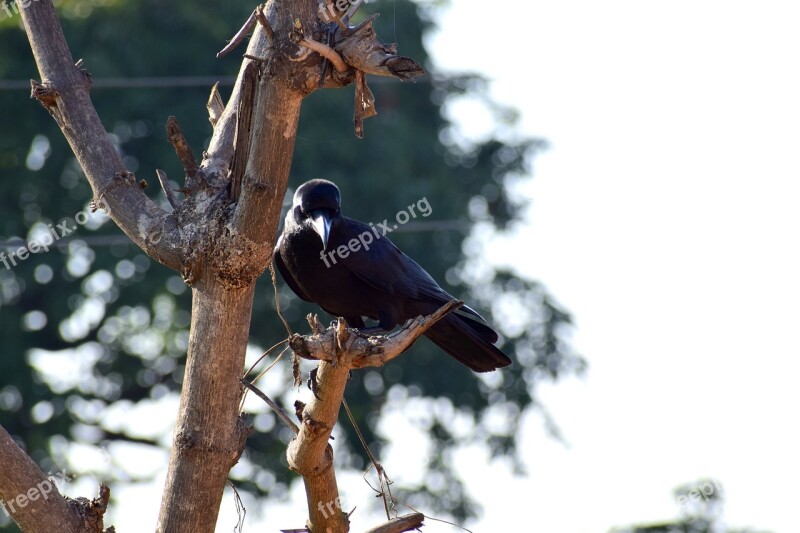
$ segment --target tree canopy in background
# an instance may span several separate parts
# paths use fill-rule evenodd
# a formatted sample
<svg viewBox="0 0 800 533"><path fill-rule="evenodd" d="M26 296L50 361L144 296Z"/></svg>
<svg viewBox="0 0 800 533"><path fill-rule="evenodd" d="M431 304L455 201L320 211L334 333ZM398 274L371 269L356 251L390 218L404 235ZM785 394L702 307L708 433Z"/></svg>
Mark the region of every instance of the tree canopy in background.
<svg viewBox="0 0 800 533"><path fill-rule="evenodd" d="M416 83L372 83L379 115L366 121L364 140L352 135L353 88L315 92L304 103L289 188L321 176L339 184L347 216L377 223L425 197L432 210L430 216L415 218L390 237L449 290L483 312L502 334L502 347L516 362L509 369L477 377L423 340L410 353L378 371L359 371L348 385L347 398L373 452L379 455L389 435L377 430L382 410L422 403L431 408L415 420L433 439L425 480L418 486L398 487L404 498L417 507L463 520L480 510L450 465L456 443L487 442L495 456L508 456L522 469L516 444L521 412L537 406L536 383L583 369L583 362L568 346L569 315L556 305L539 283L494 269L469 236L487 228L505 229L517 221L525 202L514 198L510 184L528 174L540 140L491 138L481 143L463 143L441 112L447 98L481 93L484 82L477 75L443 76L429 68L422 38L432 23L424 6L402 0L369 4L364 12L383 11L375 27L385 39L399 42L405 54L425 64L431 74ZM171 440L159 427L131 427L124 422L132 412L150 409L178 393L188 337L190 293L178 275L151 260L106 219L97 214L46 252L35 254L7 269L0 264L0 335L5 340L0 379L0 423L21 441L46 472L63 470L104 481L113 486L148 478L154 474L137 464L79 464L72 459L76 450L114 450L118 444L164 448ZM197 154L205 147L212 131L204 107L211 84L186 84L190 75L229 80L238 67L238 57L218 59L214 56L253 9L252 3L180 3L77 0L59 4L67 40L96 80L92 101L136 178L155 183L155 168L163 168L176 183L183 172L163 129L168 115L175 115ZM60 223L86 211L91 192L59 129L24 88L0 90L5 127L0 129L0 235L8 252ZM258 495L281 497L294 477L286 468L284 451L291 434L265 409L255 417L255 430L239 465L230 475L237 487ZM0 33L10 52L0 56L0 80L26 80L38 76L18 16L0 20ZM285 338L286 332L277 316L273 286L268 276L261 276L250 335L254 354ZM367 468L366 457L348 423L342 423L337 441L337 461L355 469ZM305 313L319 310L300 301L279 281L279 306L295 331L306 331ZM288 357L271 371L266 387L289 407L295 396ZM163 87L136 87L133 80L146 77L175 78ZM505 127L513 127L513 114L501 109L496 119ZM101 82L113 78L129 80L115 85ZM169 429L172 415L161 411ZM156 186L148 188L166 204Z"/></svg>
<svg viewBox="0 0 800 533"><path fill-rule="evenodd" d="M711 479L702 479L677 487L674 491L675 502L679 508L681 516L675 520L616 528L612 529L610 533L765 533L762 531L749 528L742 529L729 527L723 520L724 492L722 485L719 480Z"/></svg>

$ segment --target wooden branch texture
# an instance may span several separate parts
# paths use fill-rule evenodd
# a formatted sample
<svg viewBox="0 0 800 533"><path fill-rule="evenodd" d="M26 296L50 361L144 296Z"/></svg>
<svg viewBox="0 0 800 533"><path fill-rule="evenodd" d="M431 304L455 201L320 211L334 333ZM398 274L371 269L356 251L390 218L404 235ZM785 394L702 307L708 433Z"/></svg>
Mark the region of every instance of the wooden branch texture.
<svg viewBox="0 0 800 533"><path fill-rule="evenodd" d="M180 267L179 248L180 244L175 217L165 212L144 194L133 175L124 166L94 108L89 95L91 81L87 73L75 65L51 0L42 0L32 3L20 12L41 78L41 83L32 80L32 97L37 99L55 119L82 167L93 190L95 205L107 210L110 216L129 238L156 260L176 270Z"/></svg>
<svg viewBox="0 0 800 533"><path fill-rule="evenodd" d="M236 464L244 448L249 429L242 418L237 416L241 390L238 380L242 370L251 314L253 292L252 288L242 291L227 290L209 275L198 281L192 292L192 321L183 387L157 530L161 532L199 532L214 531L224 486L230 469Z"/></svg>
<svg viewBox="0 0 800 533"><path fill-rule="evenodd" d="M376 527L372 528L364 533L401 533L414 530L422 526L424 519L424 515L421 513L411 513L389 521Z"/></svg>
<svg viewBox="0 0 800 533"><path fill-rule="evenodd" d="M411 346L416 339L441 318L464 305L462 301L452 300L427 317L418 317L407 322L401 328L387 336L364 336L355 332L343 339L336 330L329 328L323 332L308 336L294 335L290 340L290 345L293 351L302 358L331 362L338 357L338 364L353 368L374 367L381 366L400 355ZM347 357L343 359L337 355L337 344L340 344Z"/></svg>
<svg viewBox="0 0 800 533"><path fill-rule="evenodd" d="M339 411L350 370L346 365L333 365L324 361L319 365L316 375L319 399L315 398L301 410L301 424L300 431L287 448L287 458L290 469L300 474L303 478L306 492L310 529L315 532L342 533L349 531L349 522L341 507L333 462L333 450L329 442L330 435L338 419Z"/></svg>
<svg viewBox="0 0 800 533"><path fill-rule="evenodd" d="M14 520L23 532L35 533L44 531L85 533L103 533L103 516L109 497L108 487L101 486L101 495L93 501L84 499L72 500L61 495L54 480L49 479L36 464L14 441L5 429L0 426L0 504L5 512Z"/></svg>
<svg viewBox="0 0 800 533"><path fill-rule="evenodd" d="M198 276L193 288L192 323L186 369L178 418L157 531L162 532L214 532L221 497L228 473L243 451L248 429L237 415L242 389L239 379L243 370L255 281L268 264L275 241L293 153L302 99L309 89L308 80L318 81L322 58L307 57L297 60L298 47L286 39L271 41L262 23L255 25L246 53L261 60L244 59L232 96L217 119L210 146L198 172L216 184L231 179L231 196L215 193L220 202L233 202L233 213L210 235L192 270ZM311 1L269 2L263 13L277 35L288 35L295 17L311 25L316 16Z"/></svg>
<svg viewBox="0 0 800 533"><path fill-rule="evenodd" d="M462 306L462 302L453 299L430 316L417 318L408 322L396 332L386 336L363 336L355 330L348 330L343 319L339 319L336 326L306 337L295 335L290 339L290 346L301 357L321 360L316 376L315 397L306 406L301 406L299 416L302 422L300 430L287 449L287 458L290 469L302 475L306 487L309 521L314 527L310 530L340 533L349 531L349 520L341 508L333 463L333 451L328 441L336 423L351 369L372 366L380 366L400 355L421 335L439 319ZM318 322L315 317L308 317L312 330L317 330ZM388 529L385 531L406 531L406 529ZM398 527L398 522L392 522L392 527Z"/></svg>

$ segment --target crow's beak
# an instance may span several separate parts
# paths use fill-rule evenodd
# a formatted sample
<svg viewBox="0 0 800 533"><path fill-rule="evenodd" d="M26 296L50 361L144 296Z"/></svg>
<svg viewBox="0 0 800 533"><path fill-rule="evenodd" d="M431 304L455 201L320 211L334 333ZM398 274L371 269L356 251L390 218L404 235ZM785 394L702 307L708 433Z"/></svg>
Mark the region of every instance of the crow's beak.
<svg viewBox="0 0 800 533"><path fill-rule="evenodd" d="M312 225L316 232L321 237L323 244L323 250L326 250L331 228L331 219L327 210L319 210L311 211Z"/></svg>

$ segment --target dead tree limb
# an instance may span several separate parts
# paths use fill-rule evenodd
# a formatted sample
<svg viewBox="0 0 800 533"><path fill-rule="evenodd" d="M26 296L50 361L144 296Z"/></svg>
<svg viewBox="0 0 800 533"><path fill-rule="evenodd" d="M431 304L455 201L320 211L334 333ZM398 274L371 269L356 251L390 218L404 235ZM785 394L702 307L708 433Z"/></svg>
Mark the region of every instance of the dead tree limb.
<svg viewBox="0 0 800 533"><path fill-rule="evenodd" d="M218 89L219 83L218 81L212 88L206 105L209 116L209 120L214 127L225 108L224 103Z"/></svg>
<svg viewBox="0 0 800 533"><path fill-rule="evenodd" d="M424 74L424 69L410 58L397 55L396 45L386 45L380 42L372 26L372 20L378 15L373 15L360 25L338 38L334 47L349 65L367 74L396 77L404 80L413 78Z"/></svg>
<svg viewBox="0 0 800 533"><path fill-rule="evenodd" d="M316 375L316 396L300 411L301 425L300 431L287 448L287 458L290 469L302 475L306 489L309 518L308 528L312 531L346 532L350 529L347 514L341 510L333 463L333 450L329 443L329 438L337 420L350 370L367 366L379 366L400 355L421 335L438 320L464 304L455 300L446 304L430 316L417 318L410 321L396 332L386 336L363 336L355 330L347 330L343 318L327 330L305 337L295 334L290 341L290 346L301 357L321 360ZM311 316L309 322L314 330L315 322Z"/></svg>
<svg viewBox="0 0 800 533"><path fill-rule="evenodd" d="M250 382L245 379L240 379L241 383L266 403L267 403L281 420L296 434L299 432L298 426L292 421L281 407L259 389Z"/></svg>
<svg viewBox="0 0 800 533"><path fill-rule="evenodd" d="M420 527L422 527L425 516L421 513L413 513L402 516L370 529L364 533L401 533L414 530Z"/></svg>
<svg viewBox="0 0 800 533"><path fill-rule="evenodd" d="M160 169L156 169L157 177L162 188L168 201L174 210L178 210L180 206L174 195L174 193L169 183L168 178L165 171Z"/></svg>
<svg viewBox="0 0 800 533"><path fill-rule="evenodd" d="M255 25L256 21L257 7L251 14L247 20L231 40L221 51L216 54L218 58L224 57L237 47L245 38Z"/></svg>
<svg viewBox="0 0 800 533"><path fill-rule="evenodd" d="M345 387L349 374L349 368L344 365L335 366L324 361L320 363L316 376L320 400L314 399L302 409L300 431L287 448L287 457L290 469L298 473L303 477L306 493L309 516L308 528L312 531L323 531L331 533L346 533L349 529L349 522L346 513L342 512L333 462L333 450L328 442L332 430L336 423Z"/></svg>
<svg viewBox="0 0 800 533"><path fill-rule="evenodd" d="M177 155L181 162L187 178L194 178L198 168L198 166L190 146L183 133L177 120L174 116L169 116L166 127L168 139L173 146Z"/></svg>
<svg viewBox="0 0 800 533"><path fill-rule="evenodd" d="M180 242L175 216L164 211L143 192L132 173L126 169L94 108L89 95L91 79L87 72L75 65L52 2L41 0L19 11L41 76L41 82L31 80L31 97L37 99L52 116L61 129L86 175L93 191L95 205L105 210L126 235L151 257L169 267L177 270L180 266Z"/></svg>
<svg viewBox="0 0 800 533"><path fill-rule="evenodd" d="M100 496L91 501L84 498L74 500L61 495L54 480L48 477L25 452L21 449L4 428L0 428L0 504L7 515L15 521L23 532L60 531L75 533L104 533L103 517L110 494L108 487L101 485ZM108 528L107 532L112 532L114 528Z"/></svg>
<svg viewBox="0 0 800 533"><path fill-rule="evenodd" d="M400 355L411 346L416 339L441 318L464 305L463 301L453 300L444 305L434 313L426 317L420 317L407 321L401 328L387 336L366 336L359 334L349 335L344 342L339 338L334 330L329 328L322 333L308 336L303 336L296 334L290 339L290 346L297 355L305 359L314 359L331 362L336 355L335 347L337 342L342 342L343 348L350 357L349 368L377 367L381 366Z"/></svg>

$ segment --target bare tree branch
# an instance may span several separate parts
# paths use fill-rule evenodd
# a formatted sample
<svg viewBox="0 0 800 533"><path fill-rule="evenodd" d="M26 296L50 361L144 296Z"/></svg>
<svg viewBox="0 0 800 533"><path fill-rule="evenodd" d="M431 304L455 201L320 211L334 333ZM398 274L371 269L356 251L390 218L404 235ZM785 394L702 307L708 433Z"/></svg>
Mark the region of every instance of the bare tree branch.
<svg viewBox="0 0 800 533"><path fill-rule="evenodd" d="M328 441L332 430L337 421L339 410L350 371L347 365L334 366L326 361L321 361L316 375L319 398L315 397L302 410L300 431L287 448L287 457L289 468L302 476L306 491L309 520L312 530L334 533L343 533L349 531L349 522L347 516L341 509L333 461L333 450Z"/></svg>
<svg viewBox="0 0 800 533"><path fill-rule="evenodd" d="M380 366L397 357L410 347L414 341L436 322L449 313L463 306L464 302L456 300L452 300L427 317L418 317L407 322L401 328L387 336L364 336L353 330L356 334L348 336L342 347L352 360L347 364L352 368L375 367ZM331 327L322 333L309 336L303 336L296 334L290 339L290 346L295 353L304 359L315 359L331 362L336 355L335 345L342 340Z"/></svg>
<svg viewBox="0 0 800 533"><path fill-rule="evenodd" d="M62 531L81 533L103 533L103 516L109 496L108 488L101 484L101 494L97 499L90 501L84 498L74 500L62 497L54 480L45 475L32 459L21 449L4 428L0 427L0 504L5 512L15 521L23 532Z"/></svg>
<svg viewBox="0 0 800 533"><path fill-rule="evenodd" d="M178 123L177 119L173 116L168 116L167 127L166 126L168 139L173 146L177 155L181 162L187 177L188 178L194 178L198 170L198 166L190 146L187 141Z"/></svg>
<svg viewBox="0 0 800 533"><path fill-rule="evenodd" d="M334 50L326 45L309 38L303 38L298 41L298 43L320 54L330 61L338 72L346 72L349 68L338 53Z"/></svg>
<svg viewBox="0 0 800 533"><path fill-rule="evenodd" d="M124 166L92 104L89 95L91 81L87 72L75 65L51 0L40 0L19 11L42 79L41 83L32 80L32 97L37 99L55 119L82 167L93 190L95 205L106 209L111 217L129 238L159 262L176 270L180 269L180 243L175 216L167 213L145 195L132 175Z"/></svg>
<svg viewBox="0 0 800 533"><path fill-rule="evenodd" d="M175 197L172 189L169 183L168 178L165 171L160 169L156 169L156 175L168 201L174 210L178 210L180 206Z"/></svg>
<svg viewBox="0 0 800 533"><path fill-rule="evenodd" d="M242 384L270 406L279 418L296 434L299 432L298 426L292 421L281 407L254 385L250 382L244 379L240 379Z"/></svg>
<svg viewBox="0 0 800 533"><path fill-rule="evenodd" d="M368 530L364 533L401 533L422 527L425 516L421 513L412 513L397 518L375 527Z"/></svg>
<svg viewBox="0 0 800 533"><path fill-rule="evenodd" d="M249 17L240 29L231 40L221 51L216 54L218 58L224 57L237 47L241 43L254 27L256 20L257 9L256 7Z"/></svg>
<svg viewBox="0 0 800 533"><path fill-rule="evenodd" d="M295 335L290 339L290 347L302 357L321 360L316 373L316 392L310 403L300 408L301 429L286 450L290 469L302 475L305 484L310 522L317 531L345 532L349 530L348 516L342 511L333 467L333 451L328 441L337 420L345 389L351 369L367 366L378 366L398 356L432 325L447 314L462 306L463 302L452 300L428 317L419 317L409 322L398 331L388 336L364 337L355 330L346 329L344 320L340 319L323 333L315 333L307 337ZM314 330L316 323L313 317L309 317L309 322Z"/></svg>
<svg viewBox="0 0 800 533"><path fill-rule="evenodd" d="M382 76L393 76L404 80L416 77L425 73L424 69L410 58L397 55L396 45L384 45L378 40L372 25L372 20L378 15L371 15L368 19L339 38L334 47L349 65L367 74Z"/></svg>
<svg viewBox="0 0 800 533"><path fill-rule="evenodd" d="M218 89L219 85L218 81L213 86L206 105L209 116L209 120L214 127L225 108L224 103Z"/></svg>
<svg viewBox="0 0 800 533"><path fill-rule="evenodd" d="M274 39L274 32L268 20L264 14L262 5L258 5L255 10L255 15L257 20L262 26L268 39L271 41Z"/></svg>

